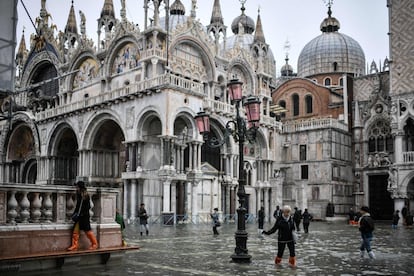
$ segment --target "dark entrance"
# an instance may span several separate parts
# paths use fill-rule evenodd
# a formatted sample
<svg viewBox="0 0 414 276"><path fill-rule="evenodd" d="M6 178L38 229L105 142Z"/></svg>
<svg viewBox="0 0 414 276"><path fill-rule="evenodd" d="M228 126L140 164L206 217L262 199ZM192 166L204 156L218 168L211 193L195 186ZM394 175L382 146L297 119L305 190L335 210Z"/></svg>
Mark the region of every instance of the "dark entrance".
<svg viewBox="0 0 414 276"><path fill-rule="evenodd" d="M375 175L369 176L369 206L371 211L371 215L374 219L379 220L391 220L394 208L394 203L390 196L390 194L387 190L387 185L388 173L383 175Z"/></svg>

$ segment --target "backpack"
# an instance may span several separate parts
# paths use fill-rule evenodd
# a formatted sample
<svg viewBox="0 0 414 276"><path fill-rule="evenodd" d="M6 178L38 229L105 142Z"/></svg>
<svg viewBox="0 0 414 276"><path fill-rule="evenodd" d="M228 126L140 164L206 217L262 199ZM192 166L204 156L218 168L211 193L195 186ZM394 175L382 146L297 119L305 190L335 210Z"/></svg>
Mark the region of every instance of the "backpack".
<svg viewBox="0 0 414 276"><path fill-rule="evenodd" d="M374 221L370 216L365 216L364 219L366 223L366 229L371 232L374 231L375 228Z"/></svg>

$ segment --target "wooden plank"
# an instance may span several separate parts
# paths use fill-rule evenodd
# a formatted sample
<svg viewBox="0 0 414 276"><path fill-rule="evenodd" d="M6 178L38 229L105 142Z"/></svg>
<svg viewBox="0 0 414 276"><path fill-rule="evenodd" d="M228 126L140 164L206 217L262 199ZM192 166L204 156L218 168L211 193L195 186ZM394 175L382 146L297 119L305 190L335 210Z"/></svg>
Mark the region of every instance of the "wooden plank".
<svg viewBox="0 0 414 276"><path fill-rule="evenodd" d="M121 247L104 248L100 249L100 248L93 250L88 250L66 251L59 251L39 253L27 255L24 255L9 257L0 258L0 262L5 261L27 260L34 259L44 259L60 257L80 256L87 255L97 255L101 254L118 252L125 251L135 250L139 250L141 248L138 246L119 246Z"/></svg>

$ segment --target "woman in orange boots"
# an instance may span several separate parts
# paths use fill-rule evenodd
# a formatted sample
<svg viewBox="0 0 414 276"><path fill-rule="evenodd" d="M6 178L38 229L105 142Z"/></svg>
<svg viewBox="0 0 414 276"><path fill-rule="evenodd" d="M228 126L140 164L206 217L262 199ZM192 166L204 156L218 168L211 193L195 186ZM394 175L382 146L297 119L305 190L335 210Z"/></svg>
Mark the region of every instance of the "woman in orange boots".
<svg viewBox="0 0 414 276"><path fill-rule="evenodd" d="M285 205L282 209L282 215L278 217L278 218L274 226L268 231L263 231L263 234L268 235L272 234L278 230L278 250L277 255L275 259L275 264L280 266L282 259L283 255L286 245L288 246L290 255L289 260L289 264L292 268L296 268L295 244L296 240L295 225L294 221L291 215L291 206Z"/></svg>
<svg viewBox="0 0 414 276"><path fill-rule="evenodd" d="M86 234L92 245L87 249L94 250L98 248L98 244L95 235L91 229L89 212L90 208L90 197L88 193L84 181L79 181L75 183L77 192L76 194L77 198L76 205L72 218L74 222L72 233L72 245L66 250L73 251L79 249L79 240L80 230L83 230Z"/></svg>

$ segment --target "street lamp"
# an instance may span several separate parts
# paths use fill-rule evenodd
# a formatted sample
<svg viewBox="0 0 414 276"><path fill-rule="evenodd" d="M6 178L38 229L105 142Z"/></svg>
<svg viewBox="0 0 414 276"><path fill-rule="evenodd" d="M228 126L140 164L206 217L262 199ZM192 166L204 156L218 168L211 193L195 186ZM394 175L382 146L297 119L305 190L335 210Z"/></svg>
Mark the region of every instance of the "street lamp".
<svg viewBox="0 0 414 276"><path fill-rule="evenodd" d="M236 245L234 254L231 257L235 263L250 262L251 257L248 253L247 246L247 240L248 234L246 230L246 217L245 219L246 210L245 206L246 200L244 166L244 159L243 146L246 139L251 143L254 143L256 136L256 132L259 126L260 116L260 100L256 97L252 96L246 97L242 96L242 83L236 79L232 79L227 85L231 103L235 105L236 109L236 116L235 120L231 120L226 123L225 136L220 140L215 137L209 137L210 127L209 115L203 111L198 112L195 118L200 134L202 134L205 142L209 147L214 148L223 146L230 134L239 145L239 170L238 189L237 193L239 204L237 211L237 230L235 234ZM240 116L240 102L245 107L247 120L247 126L245 119Z"/></svg>

